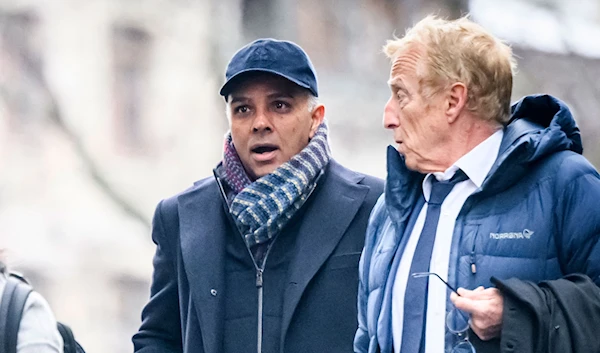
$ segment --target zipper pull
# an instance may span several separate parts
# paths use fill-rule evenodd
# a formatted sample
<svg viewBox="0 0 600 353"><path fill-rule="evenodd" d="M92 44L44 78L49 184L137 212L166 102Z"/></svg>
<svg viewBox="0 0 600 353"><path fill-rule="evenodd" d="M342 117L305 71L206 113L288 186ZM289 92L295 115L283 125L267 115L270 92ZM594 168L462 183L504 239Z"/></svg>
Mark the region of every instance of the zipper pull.
<svg viewBox="0 0 600 353"><path fill-rule="evenodd" d="M263 270L261 269L257 269L256 278L256 287L259 288L263 286Z"/></svg>
<svg viewBox="0 0 600 353"><path fill-rule="evenodd" d="M476 274L477 272L477 270L475 258L475 254L476 253L472 252L470 258L470 265L472 274Z"/></svg>

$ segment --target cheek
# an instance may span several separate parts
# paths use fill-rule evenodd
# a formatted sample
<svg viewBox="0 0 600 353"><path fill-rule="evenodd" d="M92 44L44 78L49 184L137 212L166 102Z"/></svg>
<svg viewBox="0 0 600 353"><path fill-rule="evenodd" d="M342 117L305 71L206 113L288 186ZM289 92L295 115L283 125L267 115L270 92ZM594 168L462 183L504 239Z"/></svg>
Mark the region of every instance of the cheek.
<svg viewBox="0 0 600 353"><path fill-rule="evenodd" d="M301 151L307 144L310 137L310 122L306 121L305 117L297 117L292 120L295 122L284 127L283 126L281 131L282 133L280 137L282 144L286 150L286 154L289 158Z"/></svg>
<svg viewBox="0 0 600 353"><path fill-rule="evenodd" d="M243 153L248 142L248 135L243 132L245 130L242 130L233 126L231 126L231 133L234 146L236 146L236 151L237 149L238 153Z"/></svg>
<svg viewBox="0 0 600 353"><path fill-rule="evenodd" d="M424 145L428 143L428 136L430 136L430 132L425 124L423 124L423 116L419 110L412 109L403 109L401 116L401 121L400 128L402 136L401 137L406 148L413 151L420 150Z"/></svg>
<svg viewBox="0 0 600 353"><path fill-rule="evenodd" d="M428 120L428 113L421 109L406 109L406 113L404 114L405 120L405 125L410 132L416 135L415 137L427 135L429 129L431 129L427 122Z"/></svg>
<svg viewBox="0 0 600 353"><path fill-rule="evenodd" d="M414 134L415 126L415 122L416 118L414 112L408 107L406 108L400 109L399 120L400 118L400 126L404 132L410 134Z"/></svg>

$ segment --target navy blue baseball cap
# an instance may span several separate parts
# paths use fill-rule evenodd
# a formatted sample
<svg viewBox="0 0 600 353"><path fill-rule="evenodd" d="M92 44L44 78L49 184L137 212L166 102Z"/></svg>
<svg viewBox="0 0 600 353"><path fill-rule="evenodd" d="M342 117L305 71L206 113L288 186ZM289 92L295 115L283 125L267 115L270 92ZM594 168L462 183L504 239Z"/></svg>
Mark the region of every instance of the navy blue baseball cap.
<svg viewBox="0 0 600 353"><path fill-rule="evenodd" d="M296 44L289 41L284 41L267 38L268 39L259 39L243 47L234 54L227 67L225 75L226 80L219 93L227 99L232 88L232 84L240 75L250 72L265 72L274 74L283 77L296 84L311 91L313 95L318 97L318 91L316 74L313 66L308 56L301 47Z"/></svg>

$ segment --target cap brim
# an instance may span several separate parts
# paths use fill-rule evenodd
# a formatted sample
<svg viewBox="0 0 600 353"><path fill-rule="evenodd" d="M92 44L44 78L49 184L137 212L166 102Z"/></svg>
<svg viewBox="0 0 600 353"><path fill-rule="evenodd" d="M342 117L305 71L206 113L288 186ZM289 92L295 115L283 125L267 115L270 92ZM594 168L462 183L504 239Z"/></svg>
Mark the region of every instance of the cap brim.
<svg viewBox="0 0 600 353"><path fill-rule="evenodd" d="M252 72L264 72L273 74L284 78L294 83L299 86L309 90L317 97L317 93L312 90L309 85L298 81L286 75L280 73L274 70L265 69L259 68L249 68L251 69L246 69L239 72L229 78L221 88L219 93L226 99L228 94L229 94L233 83L239 79L241 75Z"/></svg>

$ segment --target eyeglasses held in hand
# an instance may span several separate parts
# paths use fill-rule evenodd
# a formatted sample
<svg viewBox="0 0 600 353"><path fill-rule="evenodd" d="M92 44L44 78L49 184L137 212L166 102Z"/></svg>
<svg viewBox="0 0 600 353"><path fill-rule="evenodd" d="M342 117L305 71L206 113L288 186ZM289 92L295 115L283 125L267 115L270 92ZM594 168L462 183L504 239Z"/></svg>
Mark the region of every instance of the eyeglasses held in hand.
<svg viewBox="0 0 600 353"><path fill-rule="evenodd" d="M447 287L459 296L461 296L460 295L455 288L454 288L437 274L438 273L430 272L415 272L417 273L413 273L410 275L414 278L426 277L430 276L434 276L441 280Z"/></svg>
<svg viewBox="0 0 600 353"><path fill-rule="evenodd" d="M446 320L446 325L449 331L456 335L457 341L453 347L451 353L476 353L475 347L471 343L468 338L469 318L468 314L465 313L455 307L448 313ZM459 296L460 295L455 288L448 283L436 273L432 272L419 272L410 274L413 278L417 278L435 276L445 284L448 288Z"/></svg>

